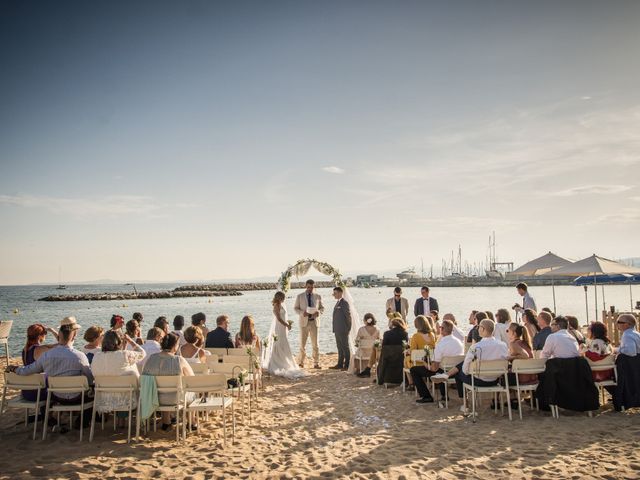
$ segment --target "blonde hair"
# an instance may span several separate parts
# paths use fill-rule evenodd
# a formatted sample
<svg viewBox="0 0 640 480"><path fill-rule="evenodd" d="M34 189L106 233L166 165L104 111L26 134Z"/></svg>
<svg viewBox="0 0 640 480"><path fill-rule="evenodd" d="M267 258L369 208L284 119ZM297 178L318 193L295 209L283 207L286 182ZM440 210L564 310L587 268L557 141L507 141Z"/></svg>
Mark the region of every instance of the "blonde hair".
<svg viewBox="0 0 640 480"><path fill-rule="evenodd" d="M204 340L204 336L202 331L200 327L196 326L189 326L184 332L184 338L187 343L196 345L197 346L201 345Z"/></svg>
<svg viewBox="0 0 640 480"><path fill-rule="evenodd" d="M277 291L274 296L273 300L272 301L272 305L280 304L285 301L285 294L281 291Z"/></svg>
<svg viewBox="0 0 640 480"><path fill-rule="evenodd" d="M238 335L241 340L246 343L251 342L256 338L255 326L253 317L249 315L243 317L241 322L239 334Z"/></svg>
<svg viewBox="0 0 640 480"><path fill-rule="evenodd" d="M432 327L431 323L427 320L426 316L422 315L418 315L415 319L414 321L414 325L416 328L418 332L425 334L432 333Z"/></svg>
<svg viewBox="0 0 640 480"><path fill-rule="evenodd" d="M407 325L400 315L397 317L392 317L390 324L390 328L399 327L406 331L407 329Z"/></svg>

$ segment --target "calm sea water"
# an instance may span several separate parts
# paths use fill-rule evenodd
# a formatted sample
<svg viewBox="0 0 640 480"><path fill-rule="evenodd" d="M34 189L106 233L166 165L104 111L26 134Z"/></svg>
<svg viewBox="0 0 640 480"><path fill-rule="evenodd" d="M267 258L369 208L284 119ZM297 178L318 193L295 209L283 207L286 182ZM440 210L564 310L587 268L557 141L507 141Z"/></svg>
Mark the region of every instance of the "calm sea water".
<svg viewBox="0 0 640 480"><path fill-rule="evenodd" d="M183 315L188 320L193 313L203 311L207 316L207 326L215 328L215 316L224 313L231 317L231 331L235 335L242 317L247 313L254 316L258 333L263 337L268 331L271 320L271 300L274 292L268 291L243 292L242 296L226 297L118 301L70 302L37 302L38 298L57 293L54 286L20 286L16 287L0 287L0 319L14 321L10 339L10 348L13 355L18 355L24 344L26 328L36 321L56 328L62 318L73 314L83 328L96 324L108 329L111 314L117 313L129 320L134 312L139 311L144 314L143 334L158 316L164 315L171 321L175 315ZM433 287L431 293L439 302L441 313L452 312L463 330L468 330L467 319L469 311L473 309L494 311L502 307L509 308L520 299L515 289L510 287L471 287L441 288ZM354 287L351 292L361 317L368 312L374 313L382 330L386 325L384 309L386 299L392 296L392 288L363 289ZM582 287L562 286L556 288L557 309L559 313L576 315L582 324L586 321L584 291ZM318 289L327 310L322 318L319 342L322 353L335 351L335 342L331 332L330 313L334 303L330 289ZM620 310L630 309L630 286L609 286L604 289L606 305L614 305ZM69 294L130 291L130 287L119 285L92 285L88 286L69 286L64 293ZM551 287L531 287L531 292L540 308L553 305ZM138 291L165 290L175 288L179 284L137 284ZM295 296L303 290L292 290L287 297L287 306L291 320L297 320L293 308ZM293 350L297 352L299 341L297 321L289 335ZM410 301L411 307L419 294L419 288L406 288L403 293ZM589 287L590 320L594 320L594 288ZM640 286L634 284L632 293L634 302L640 298ZM602 310L602 288L598 287L599 306ZM79 337L76 346L82 346L83 340Z"/></svg>

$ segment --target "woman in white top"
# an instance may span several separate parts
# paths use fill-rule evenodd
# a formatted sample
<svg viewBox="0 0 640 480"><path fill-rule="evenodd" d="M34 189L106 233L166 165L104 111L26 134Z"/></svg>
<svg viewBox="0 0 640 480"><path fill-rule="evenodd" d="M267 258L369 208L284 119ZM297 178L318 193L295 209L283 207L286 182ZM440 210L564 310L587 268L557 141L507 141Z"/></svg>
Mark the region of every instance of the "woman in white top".
<svg viewBox="0 0 640 480"><path fill-rule="evenodd" d="M380 340L380 331L376 326L376 320L373 314L368 313L364 315L364 326L360 327L356 336L356 342L357 348L356 357L362 359L358 361L358 364L363 363L363 367L365 368L369 367L369 362L373 349L373 344L376 340Z"/></svg>
<svg viewBox="0 0 640 480"><path fill-rule="evenodd" d="M102 342L102 350L96 353L91 364L91 369L94 376L112 376L131 375L140 376L136 363L144 359L147 353L127 335L123 335L117 331L110 330L106 333ZM94 407L99 413L110 412L116 410L129 410L129 393L100 393L94 401ZM137 392L133 392L133 405L137 405ZM125 343L131 346L132 350L122 349ZM120 422L125 422L123 417Z"/></svg>
<svg viewBox="0 0 640 480"><path fill-rule="evenodd" d="M204 337L200 328L201 327L191 326L184 331L184 339L186 343L178 348L178 354L190 363L206 363L206 355L210 352L208 352L202 348L204 341Z"/></svg>

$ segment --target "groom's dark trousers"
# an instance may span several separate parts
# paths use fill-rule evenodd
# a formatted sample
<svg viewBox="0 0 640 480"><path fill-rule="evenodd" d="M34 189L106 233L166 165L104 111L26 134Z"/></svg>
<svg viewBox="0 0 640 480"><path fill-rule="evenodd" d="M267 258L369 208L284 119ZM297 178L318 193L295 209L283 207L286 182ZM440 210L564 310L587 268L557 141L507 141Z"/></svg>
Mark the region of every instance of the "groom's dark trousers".
<svg viewBox="0 0 640 480"><path fill-rule="evenodd" d="M337 365L343 368L348 368L350 361L350 352L348 340L348 334L340 333L335 332L335 335L338 352L338 361Z"/></svg>
<svg viewBox="0 0 640 480"><path fill-rule="evenodd" d="M337 366L341 368L348 368L350 360L350 352L348 339L352 324L351 316L348 302L341 298L337 302L334 308L333 315L333 331L335 335L338 352L338 361Z"/></svg>

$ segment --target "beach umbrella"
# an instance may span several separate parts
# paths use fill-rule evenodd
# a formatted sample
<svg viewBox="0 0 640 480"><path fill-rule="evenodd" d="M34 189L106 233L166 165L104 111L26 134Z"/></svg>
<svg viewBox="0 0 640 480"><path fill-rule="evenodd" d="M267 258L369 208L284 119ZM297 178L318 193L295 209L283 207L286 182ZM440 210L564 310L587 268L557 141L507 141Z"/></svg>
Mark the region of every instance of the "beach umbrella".
<svg viewBox="0 0 640 480"><path fill-rule="evenodd" d="M529 276L536 276L551 272L559 268L572 264L572 262L549 251L548 253L542 256L528 262L511 272L512 275ZM552 288L553 296L554 312L557 311L556 305L555 286L553 276L552 279Z"/></svg>
<svg viewBox="0 0 640 480"><path fill-rule="evenodd" d="M607 285L618 285L629 284L630 302L632 308L633 308L632 287L632 283L640 283L640 276L638 276L638 281L634 282L634 276L629 274L603 275L598 276L594 275L581 276L573 280L573 284L577 286L592 285L598 284L602 286L603 307L606 311L605 291L604 286Z"/></svg>
<svg viewBox="0 0 640 480"><path fill-rule="evenodd" d="M595 276L593 285L597 288L599 278L603 275L626 274L640 274L640 269L628 266L618 262L595 255L591 256L578 261L543 274L542 276L552 276L575 277L583 275ZM588 310L587 285L585 285L585 299L587 322L589 321ZM598 308L597 289L595 289L595 301L596 321L598 317Z"/></svg>

